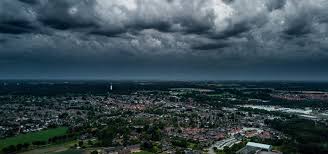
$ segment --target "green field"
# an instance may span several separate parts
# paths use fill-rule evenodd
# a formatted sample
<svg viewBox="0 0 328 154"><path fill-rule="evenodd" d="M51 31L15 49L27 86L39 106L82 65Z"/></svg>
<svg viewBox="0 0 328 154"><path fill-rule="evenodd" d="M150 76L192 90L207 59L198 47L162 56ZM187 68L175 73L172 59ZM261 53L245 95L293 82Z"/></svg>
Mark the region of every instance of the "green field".
<svg viewBox="0 0 328 154"><path fill-rule="evenodd" d="M222 94L209 94L206 96L213 97L222 97L224 95Z"/></svg>
<svg viewBox="0 0 328 154"><path fill-rule="evenodd" d="M59 127L61 128L50 129L37 132L34 132L26 134L21 134L17 136L3 139L0 140L0 149L2 149L5 147L12 145L22 144L26 143L30 143L34 141L48 141L49 138L66 134L68 128L64 127Z"/></svg>
<svg viewBox="0 0 328 154"><path fill-rule="evenodd" d="M62 152L64 153L68 151L69 152L71 147L75 145L73 144L77 144L77 141L69 141L69 142L57 144L49 145L35 149L29 151L25 151L21 153L18 154L56 154L54 153L58 154L58 153L62 154Z"/></svg>

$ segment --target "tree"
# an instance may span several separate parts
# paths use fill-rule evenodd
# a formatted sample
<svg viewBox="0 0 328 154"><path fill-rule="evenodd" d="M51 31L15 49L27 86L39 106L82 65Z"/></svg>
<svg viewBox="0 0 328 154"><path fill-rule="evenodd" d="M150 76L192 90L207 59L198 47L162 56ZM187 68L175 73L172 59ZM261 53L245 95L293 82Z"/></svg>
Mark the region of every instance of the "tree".
<svg viewBox="0 0 328 154"><path fill-rule="evenodd" d="M230 153L230 150L228 146L224 146L223 152L224 151L226 153Z"/></svg>
<svg viewBox="0 0 328 154"><path fill-rule="evenodd" d="M178 138L176 138L171 141L172 145L180 147L187 148L188 147L188 143L187 140Z"/></svg>
<svg viewBox="0 0 328 154"><path fill-rule="evenodd" d="M65 112L65 113L60 114L58 117L60 119L64 119L68 117L69 115L69 114Z"/></svg>
<svg viewBox="0 0 328 154"><path fill-rule="evenodd" d="M96 151L92 151L91 154L97 154L99 153L95 150Z"/></svg>
<svg viewBox="0 0 328 154"><path fill-rule="evenodd" d="M79 141L78 143L79 147L82 147L84 143L83 141Z"/></svg>
<svg viewBox="0 0 328 154"><path fill-rule="evenodd" d="M176 154L185 154L185 152L183 150L179 149L177 151L176 149Z"/></svg>
<svg viewBox="0 0 328 154"><path fill-rule="evenodd" d="M93 145L93 142L90 140L88 140L88 145Z"/></svg>
<svg viewBox="0 0 328 154"><path fill-rule="evenodd" d="M24 143L23 146L24 149L28 149L30 145L30 143Z"/></svg>
<svg viewBox="0 0 328 154"><path fill-rule="evenodd" d="M16 146L16 150L19 151L23 149L23 145L21 144L17 144Z"/></svg>
<svg viewBox="0 0 328 154"><path fill-rule="evenodd" d="M8 152L11 153L16 151L16 146L12 145L11 144L8 148Z"/></svg>
<svg viewBox="0 0 328 154"><path fill-rule="evenodd" d="M9 149L10 148L6 147L2 149L2 152L5 153L9 153Z"/></svg>
<svg viewBox="0 0 328 154"><path fill-rule="evenodd" d="M147 141L145 142L141 145L141 149L150 151L153 147L153 144L151 142Z"/></svg>

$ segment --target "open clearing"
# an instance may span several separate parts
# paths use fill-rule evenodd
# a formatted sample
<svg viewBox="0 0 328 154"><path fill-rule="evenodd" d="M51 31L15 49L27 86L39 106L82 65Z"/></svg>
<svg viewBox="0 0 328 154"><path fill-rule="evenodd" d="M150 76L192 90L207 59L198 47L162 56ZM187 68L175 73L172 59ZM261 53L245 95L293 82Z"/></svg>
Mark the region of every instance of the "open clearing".
<svg viewBox="0 0 328 154"><path fill-rule="evenodd" d="M48 141L49 138L66 134L68 128L64 127L60 127L60 128L49 129L40 131L38 132L34 132L25 134L21 134L17 136L3 139L0 140L0 149L2 149L5 147L12 145L22 144L26 143L30 143L30 144L34 141Z"/></svg>

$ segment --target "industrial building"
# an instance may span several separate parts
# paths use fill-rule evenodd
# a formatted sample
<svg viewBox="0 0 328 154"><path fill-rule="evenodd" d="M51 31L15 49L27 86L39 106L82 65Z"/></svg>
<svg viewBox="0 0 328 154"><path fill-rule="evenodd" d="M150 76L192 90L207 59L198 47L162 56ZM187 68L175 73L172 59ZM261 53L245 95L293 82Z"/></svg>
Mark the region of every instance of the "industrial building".
<svg viewBox="0 0 328 154"><path fill-rule="evenodd" d="M272 146L270 145L258 143L252 142L248 142L245 147L236 152L238 154L283 154L280 152L276 151L272 151Z"/></svg>

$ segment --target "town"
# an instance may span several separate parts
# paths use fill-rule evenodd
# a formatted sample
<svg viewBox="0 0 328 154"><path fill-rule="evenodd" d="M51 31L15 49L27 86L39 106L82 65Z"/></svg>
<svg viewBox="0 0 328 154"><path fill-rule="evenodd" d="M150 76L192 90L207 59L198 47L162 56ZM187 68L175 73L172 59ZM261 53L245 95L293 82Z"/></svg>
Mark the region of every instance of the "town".
<svg viewBox="0 0 328 154"><path fill-rule="evenodd" d="M191 82L90 82L61 82L3 81L1 85L0 105L0 148L3 153L61 153L65 152L80 153L105 153L178 153L199 154L203 153L214 154L247 153L254 153L258 151L274 153L319 153L327 150L322 144L328 137L318 130L327 130L328 122L327 83L315 90L311 87L298 83L291 83L291 85L296 84L300 87L292 91L276 88L278 83L243 83ZM296 136L290 133L288 128L292 122L296 123L292 128L309 135L305 136ZM316 145L311 148L301 148L307 143L309 138L314 139L309 143ZM304 127L311 127L314 131L301 129ZM313 138L320 136L319 142ZM285 127L279 128L277 122Z"/></svg>

